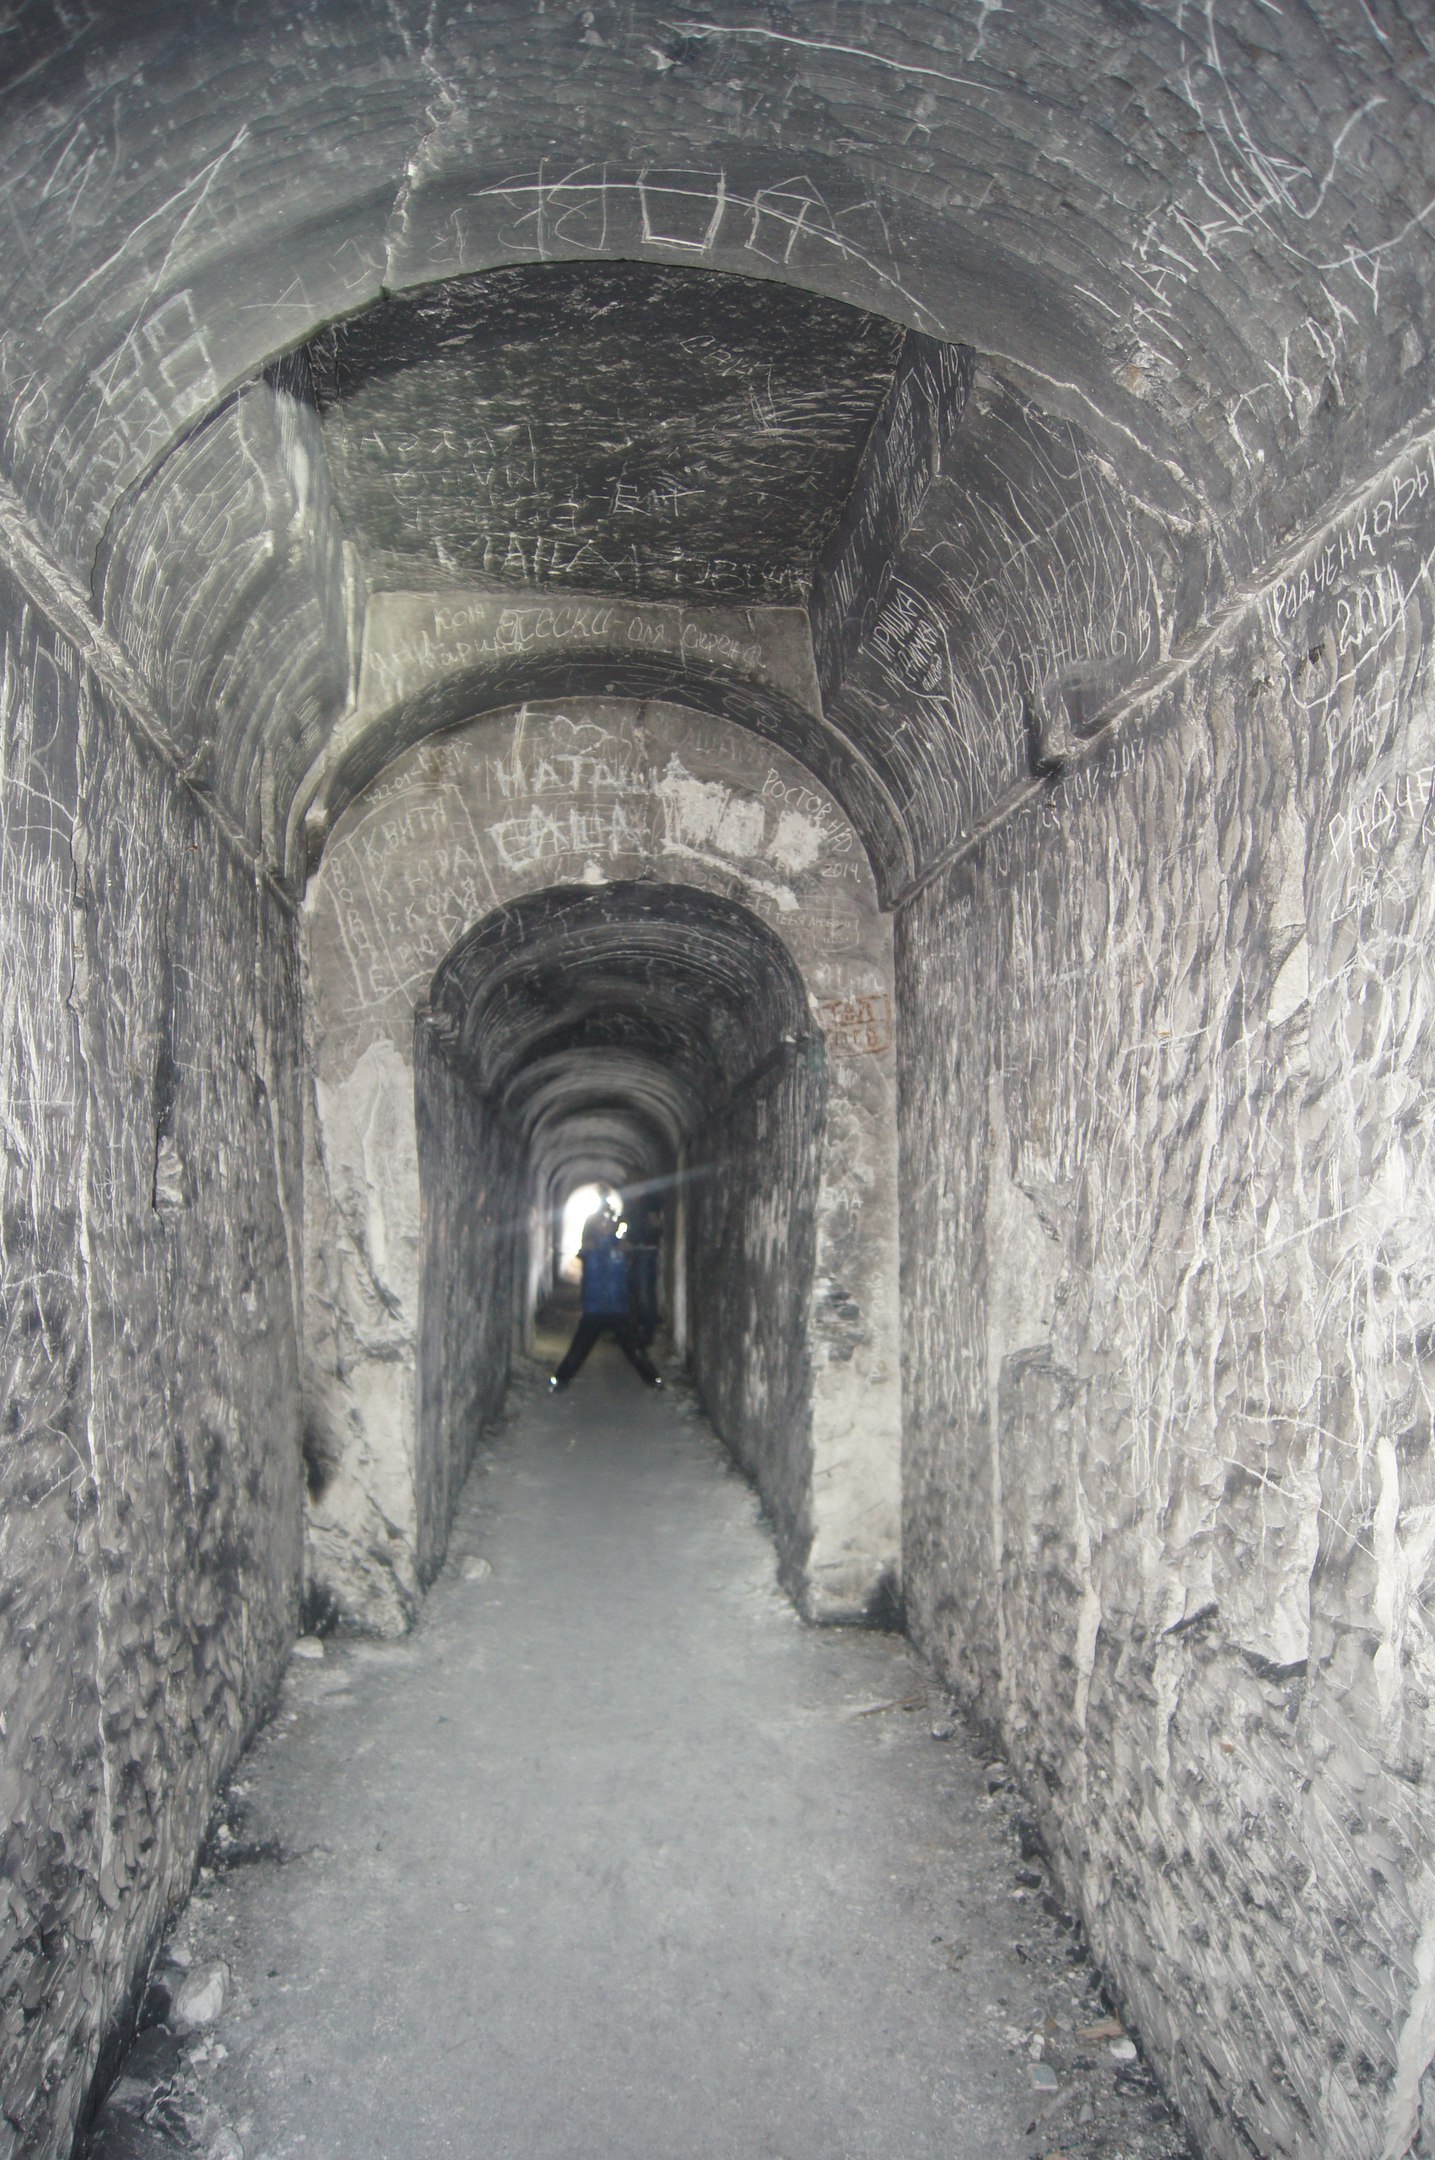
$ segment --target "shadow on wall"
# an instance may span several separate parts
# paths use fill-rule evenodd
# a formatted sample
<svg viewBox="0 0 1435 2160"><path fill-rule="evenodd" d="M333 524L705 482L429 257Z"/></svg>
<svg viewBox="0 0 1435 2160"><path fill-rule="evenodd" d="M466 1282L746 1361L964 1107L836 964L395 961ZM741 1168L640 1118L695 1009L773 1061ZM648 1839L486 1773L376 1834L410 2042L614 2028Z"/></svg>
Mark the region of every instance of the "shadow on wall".
<svg viewBox="0 0 1435 2160"><path fill-rule="evenodd" d="M522 1140L498 1102L481 1096L434 1031L419 1021L415 1030L415 1111L417 1124L422 1259L420 1280L415 1484L418 1504L419 1569L422 1582L430 1582L446 1551L449 1527L479 1436L500 1409L507 1385L518 1309L517 1256L524 1195Z"/></svg>
<svg viewBox="0 0 1435 2160"><path fill-rule="evenodd" d="M688 1304L692 1369L706 1409L744 1469L754 1477L777 1528L782 1585L805 1604L806 1567L812 1543L812 1365L810 1328L827 1100L827 1058L818 1038L784 1044L746 1084L718 1105L693 1142L695 1168L686 1189L689 1218Z"/></svg>

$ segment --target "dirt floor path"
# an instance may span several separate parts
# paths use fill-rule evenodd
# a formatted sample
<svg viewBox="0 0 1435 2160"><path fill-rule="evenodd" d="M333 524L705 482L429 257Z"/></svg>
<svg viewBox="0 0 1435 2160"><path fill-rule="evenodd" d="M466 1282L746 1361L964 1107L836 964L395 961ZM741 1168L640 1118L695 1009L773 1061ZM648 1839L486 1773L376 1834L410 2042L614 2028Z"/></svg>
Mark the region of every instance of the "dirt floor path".
<svg viewBox="0 0 1435 2160"><path fill-rule="evenodd" d="M401 1643L301 1643L280 1710L239 1769L197 1893L175 1929L145 2031L103 2116L95 2154L131 2160L185 2146L219 2160L683 2160L993 2160L1050 2153L1169 2157L1186 2149L1116 2025L1111 2027L1069 1932L1042 1908L1042 1871L1020 1855L1017 1807L1001 1775L947 1719L902 1639L804 1626L775 1586L773 1554L751 1493L681 1390L650 1395L606 1345L565 1395L549 1399L526 1372L515 1411L469 1484L447 1563L414 1634Z"/></svg>

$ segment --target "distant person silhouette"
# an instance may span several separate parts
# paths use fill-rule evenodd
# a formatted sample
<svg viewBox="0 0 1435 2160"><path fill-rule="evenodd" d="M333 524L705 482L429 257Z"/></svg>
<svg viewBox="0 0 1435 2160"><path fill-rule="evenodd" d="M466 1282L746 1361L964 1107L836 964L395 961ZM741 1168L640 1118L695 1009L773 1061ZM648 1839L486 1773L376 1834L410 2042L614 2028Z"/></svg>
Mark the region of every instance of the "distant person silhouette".
<svg viewBox="0 0 1435 2160"><path fill-rule="evenodd" d="M651 1343L659 1325L659 1256L663 1229L662 1202L652 1194L640 1193L627 1211L628 1226L624 1241L629 1257L630 1307L638 1342L646 1350Z"/></svg>
<svg viewBox="0 0 1435 2160"><path fill-rule="evenodd" d="M639 1341L630 1310L631 1290L628 1253L618 1235L617 1220L608 1208L589 1218L584 1227L580 1257L582 1269L582 1314L567 1352L548 1382L551 1390L563 1389L581 1367L599 1337L608 1332L648 1386L662 1386L661 1378Z"/></svg>

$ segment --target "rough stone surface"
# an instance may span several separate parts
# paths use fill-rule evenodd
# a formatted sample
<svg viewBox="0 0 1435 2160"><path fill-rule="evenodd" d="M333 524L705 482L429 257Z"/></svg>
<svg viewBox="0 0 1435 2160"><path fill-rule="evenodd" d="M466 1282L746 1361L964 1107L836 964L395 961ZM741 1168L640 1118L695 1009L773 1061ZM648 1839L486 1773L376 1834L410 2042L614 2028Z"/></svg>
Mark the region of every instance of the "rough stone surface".
<svg viewBox="0 0 1435 2160"><path fill-rule="evenodd" d="M1130 503L1085 429L1044 413L982 370L973 381L968 355L943 347L945 362L905 371L860 480L851 538L835 552L813 609L827 715L857 744L888 797L903 806L900 855L879 857L888 898L976 831L1044 766L1187 637L1221 589L1202 548L1175 542L1144 505ZM1060 534L1060 546L1031 559L1032 535ZM879 847L888 839L880 819L867 809L861 821Z"/></svg>
<svg viewBox="0 0 1435 2160"><path fill-rule="evenodd" d="M305 1225L310 1248L306 1321L307 1605L314 1625L342 1622L394 1633L412 1621L421 1593L443 1556L453 1504L479 1433L502 1402L516 1310L513 1276L523 1160L518 1136L498 1106L482 1102L433 1036L421 1028L406 1060L389 1041L370 1044L338 1085L320 1081L314 1112Z"/></svg>
<svg viewBox="0 0 1435 2160"><path fill-rule="evenodd" d="M690 1300L692 1361L715 1425L757 1480L776 1527L786 1583L804 1597L814 1535L812 1346L805 1316L814 1288L818 1211L827 1093L825 1059L817 1042L807 1042L778 1052L768 1069L720 1106L693 1138L693 1157L698 1173L690 1189L691 1246L703 1272Z"/></svg>
<svg viewBox="0 0 1435 2160"><path fill-rule="evenodd" d="M349 600L342 533L335 513L316 413L302 392L308 380L291 367L246 387L195 430L127 501L110 525L93 577L98 614L140 665L151 700L190 779L220 798L253 847L282 866L286 814L346 702L349 685Z"/></svg>
<svg viewBox="0 0 1435 2160"><path fill-rule="evenodd" d="M15 1779L5 2136L42 2160L61 2151L102 2029L197 1842L204 1796L261 1697L293 1604L300 1152L312 1379L305 1410L317 1569L401 1626L428 1564L413 1431L423 1235L412 1016L448 947L490 908L480 842L436 821L480 896L431 948L412 921L444 883L402 892L421 826L374 827L360 976L406 952L383 1022L346 1063L324 1015L302 1099L294 928L260 861L298 889L347 815L451 728L532 706L677 705L841 810L887 903L902 907L910 1579L922 1638L1011 1740L1095 1940L1212 2153L1394 2160L1432 2136L1420 2092L1435 2045L1427 1752L1428 1443L1429 365L1435 284L1432 18L1416 0L1212 0L1201 6L830 0L679 18L656 0L533 9L498 0L48 6L0 20L0 554L63 637L5 603L6 1328L18 1405L6 1461L6 1776ZM465 477L444 472L422 540L433 590L394 609L381 589L400 540L343 507L329 459L371 500L373 446L326 440L307 347L408 320L384 398L458 415L475 374L467 330L445 364L432 337L489 269L539 279L581 264L624 286L703 272L785 288L770 325L745 287L747 385L762 335L833 302L882 318L846 331L894 373L860 457L851 367L837 367L851 500L769 520L716 608L537 590L561 529L440 623L475 532ZM890 1464L894 1187L889 1167L818 1188L810 1358L813 1555L828 1487L856 1494L840 1418ZM545 1206L580 1159L671 1169L685 1131L677 1082L608 1045L624 1113L553 1092L530 1139ZM826 947L827 1165L885 1132L880 954ZM668 832L585 778L557 822L532 800L520 890L669 871ZM707 836L684 875L783 932L771 859ZM713 501L828 420L811 383L787 403L792 439L712 449ZM632 589L688 591L678 520L665 564L650 509ZM434 442L404 439L385 474L414 534ZM598 546L611 565L628 502L591 494ZM729 1245L753 1253L784 1215L765 1199ZM813 616L753 604L812 575ZM729 563L709 525L685 558Z"/></svg>
<svg viewBox="0 0 1435 2160"><path fill-rule="evenodd" d="M501 1409L509 1374L510 1354L518 1317L516 1266L525 1198L522 1136L496 1103L479 1099L468 1076L455 1066L427 1028L416 1030L414 1099L424 1222L417 1371L419 1394L416 1424L417 1562L420 1581L429 1581L443 1557L457 1499L479 1437Z"/></svg>
<svg viewBox="0 0 1435 2160"><path fill-rule="evenodd" d="M378 584L409 586L438 579L668 598L801 601L816 552L841 508L903 340L902 329L880 318L787 289L687 270L617 264L520 269L405 295L323 335L308 351L338 506ZM596 386L593 398L573 398L574 377Z"/></svg>
<svg viewBox="0 0 1435 2160"><path fill-rule="evenodd" d="M1043 0L1022 12L833 0L803 26L765 5L744 22L696 21L682 32L657 4L538 14L491 0L476 8L306 6L209 22L171 0L151 0L115 22L28 12L9 29L5 187L25 239L5 345L12 463L50 530L79 557L115 501L187 425L274 355L379 297L506 262L624 256L743 272L824 291L999 356L1018 382L1074 417L1084 404L1113 452L1174 503L1223 509L1275 497L1255 544L1319 502L1331 459L1364 458L1398 423L1423 346L1419 315L1430 265L1419 228L1431 157L1421 100L1429 59L1423 14L1391 5L1383 17L1327 3L1274 19L1251 0L1226 19L1134 15Z"/></svg>
<svg viewBox="0 0 1435 2160"><path fill-rule="evenodd" d="M584 705L594 700L676 703L757 735L822 777L870 851L874 832L885 836L876 860L900 857L894 804L866 778L864 762L822 715L807 615L797 608L714 608L579 595L524 601L485 590L444 594L401 591L375 595L365 609L355 701L313 771L289 827L286 858L315 867L334 821L407 750L430 737L482 717L502 718L524 704Z"/></svg>
<svg viewBox="0 0 1435 2160"><path fill-rule="evenodd" d="M750 20L674 23L655 0L584 13L319 1L204 22L175 0L74 21L31 10L8 29L0 182L18 253L2 348L5 470L78 585L94 591L140 529L174 574L120 568L116 593L146 578L171 588L184 621L175 647L196 688L267 618L297 694L277 729L332 730L342 651L317 423L289 415L287 449L248 456L272 422L234 417L261 379L303 403L302 372L272 363L379 302L413 311L416 363L444 281L552 262L714 271L805 289L968 348L984 371L967 441L894 585L843 725L878 772L895 755L897 817L914 821L898 886L952 835L934 803L976 818L1019 743L1021 701L1053 694L1088 714L1176 644L1378 461L1424 400L1430 284L1429 25L1420 9L1351 10L1334 0L1281 16L1258 0L1168 16L1044 1L1020 11L968 0L956 9L835 0L804 24L764 0ZM215 765L214 785L243 826L288 823L298 764L276 746L266 775L252 736ZM163 670L162 603L124 616L143 666ZM403 437L391 483L403 495L427 461ZM237 616L181 597L201 587L253 599ZM357 618L367 580L360 542L348 601Z"/></svg>
<svg viewBox="0 0 1435 2160"><path fill-rule="evenodd" d="M223 1963L215 1963L186 1973L174 1991L169 2020L177 2032L199 2030L214 2023L223 2011L229 1990L229 1971Z"/></svg>
<svg viewBox="0 0 1435 2160"><path fill-rule="evenodd" d="M1044 1837L1136 2024L1211 2155L1278 2154L1321 2160L1405 2152L1418 2132L1430 2039L1429 1710L1435 1673L1426 1603L1432 1518L1432 882L1429 870L1435 749L1427 638L1435 476L1428 445L1398 463L1115 750L1002 828L899 918L908 1438L905 1485L907 1594L918 1636L1005 1740L1039 1802Z"/></svg>
<svg viewBox="0 0 1435 2160"><path fill-rule="evenodd" d="M100 2049L189 1874L216 1786L251 1729L281 1668L297 1605L299 1454L293 1223L297 1221L297 967L293 923L154 756L140 748L73 652L6 581L0 584L0 806L7 954L3 1037L5 1426L3 1528L6 1597L0 1672L7 1905L0 1937L0 2150L40 2160L64 2153Z"/></svg>

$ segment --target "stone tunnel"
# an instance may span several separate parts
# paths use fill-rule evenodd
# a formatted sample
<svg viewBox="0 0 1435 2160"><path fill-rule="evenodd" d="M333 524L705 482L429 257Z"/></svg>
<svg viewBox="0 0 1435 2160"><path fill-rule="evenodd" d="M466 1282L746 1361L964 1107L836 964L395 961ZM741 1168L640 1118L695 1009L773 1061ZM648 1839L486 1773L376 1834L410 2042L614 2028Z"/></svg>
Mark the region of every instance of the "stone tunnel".
<svg viewBox="0 0 1435 2160"><path fill-rule="evenodd" d="M254 0L21 0L1 11L0 1092L5 1126L0 2155L60 2160L106 2074L223 1782L269 1713L297 1631L402 1635L443 1564L460 1491L530 1341L563 1202L594 1177L666 1191L673 1348L767 1512L783 1586L807 1620L898 1626L1015 1770L1062 1896L1203 2156L1378 2160L1435 2152L1435 1876L1429 1792L1435 1479L1435 717L1429 640L1435 555L1435 21L1420 0L730 0L691 20L646 0Z"/></svg>

